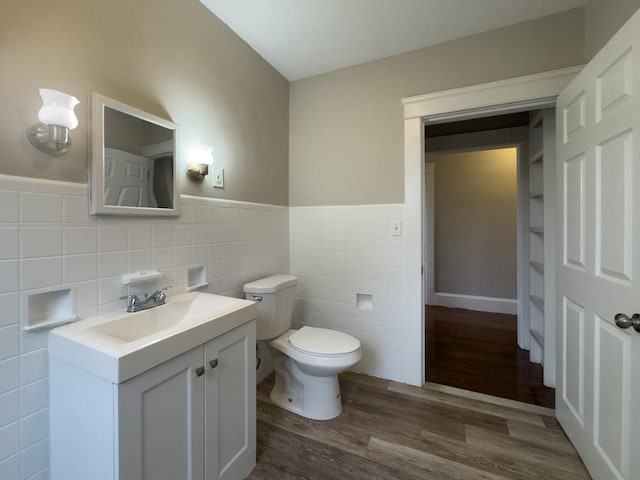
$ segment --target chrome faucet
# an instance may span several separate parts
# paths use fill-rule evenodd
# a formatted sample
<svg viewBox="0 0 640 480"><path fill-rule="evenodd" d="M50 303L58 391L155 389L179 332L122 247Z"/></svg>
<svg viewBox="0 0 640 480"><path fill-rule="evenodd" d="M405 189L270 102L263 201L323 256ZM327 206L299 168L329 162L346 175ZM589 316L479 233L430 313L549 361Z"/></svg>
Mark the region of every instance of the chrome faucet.
<svg viewBox="0 0 640 480"><path fill-rule="evenodd" d="M144 294L144 299L142 300L136 295L130 295L120 298L127 300L127 312L131 313L156 307L164 304L166 300L166 295L164 292L171 289L171 285L163 288L161 288L150 294Z"/></svg>

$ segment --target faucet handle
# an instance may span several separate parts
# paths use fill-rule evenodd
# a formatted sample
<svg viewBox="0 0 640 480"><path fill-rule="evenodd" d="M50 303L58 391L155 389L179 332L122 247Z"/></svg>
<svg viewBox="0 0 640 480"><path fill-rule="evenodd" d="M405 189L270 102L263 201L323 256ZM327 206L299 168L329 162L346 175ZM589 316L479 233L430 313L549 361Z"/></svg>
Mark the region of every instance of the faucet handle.
<svg viewBox="0 0 640 480"><path fill-rule="evenodd" d="M126 296L122 296L118 298L121 299L125 299L130 303L135 305L140 303L140 301L137 295L128 295Z"/></svg>
<svg viewBox="0 0 640 480"><path fill-rule="evenodd" d="M141 304L141 302L137 295L126 295L128 296L123 296L119 298L122 299L126 299L127 301L127 311L133 311L133 309Z"/></svg>
<svg viewBox="0 0 640 480"><path fill-rule="evenodd" d="M169 290L173 287L171 286L166 286L155 291L151 296L153 298L157 301L160 302L166 300L166 294L163 292Z"/></svg>

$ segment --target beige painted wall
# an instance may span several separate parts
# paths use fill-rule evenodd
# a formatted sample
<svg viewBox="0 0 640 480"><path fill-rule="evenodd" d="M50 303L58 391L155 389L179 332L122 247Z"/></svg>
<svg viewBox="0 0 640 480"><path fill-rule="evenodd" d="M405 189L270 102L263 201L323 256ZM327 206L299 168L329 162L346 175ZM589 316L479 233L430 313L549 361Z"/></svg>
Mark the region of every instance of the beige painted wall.
<svg viewBox="0 0 640 480"><path fill-rule="evenodd" d="M640 8L640 0L592 0L585 8L585 51L587 60L592 58L627 20L634 12Z"/></svg>
<svg viewBox="0 0 640 480"><path fill-rule="evenodd" d="M225 168L225 190L213 190L209 176L202 185L196 186L185 178L187 159L182 158L179 168L183 193L281 205L288 205L288 120L289 82L196 0L77 1L71 0L0 0L0 173L75 182L87 182L87 101L89 92L96 92L169 119L180 125L182 150L193 144L212 145L217 164ZM70 152L59 158L52 159L34 150L25 139L25 130L35 122L40 104L39 87L53 88L75 95L83 102L76 109L81 125L72 132L73 146Z"/></svg>
<svg viewBox="0 0 640 480"><path fill-rule="evenodd" d="M290 100L290 205L360 204L404 202L403 170L403 110L401 99L405 97L562 68L584 63L584 26L582 8L570 11L373 62L310 78L292 82Z"/></svg>
<svg viewBox="0 0 640 480"><path fill-rule="evenodd" d="M427 162L435 163L435 292L517 299L516 235L517 201L516 166L517 154L515 148L451 153L438 153L428 154Z"/></svg>

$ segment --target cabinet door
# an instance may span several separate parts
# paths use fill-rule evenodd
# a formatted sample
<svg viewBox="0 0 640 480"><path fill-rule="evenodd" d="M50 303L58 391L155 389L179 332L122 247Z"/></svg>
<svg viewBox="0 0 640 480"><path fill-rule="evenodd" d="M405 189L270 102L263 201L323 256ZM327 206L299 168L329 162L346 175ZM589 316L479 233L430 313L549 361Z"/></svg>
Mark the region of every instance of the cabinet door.
<svg viewBox="0 0 640 480"><path fill-rule="evenodd" d="M166 362L117 386L117 436L120 440L116 461L119 479L170 480L182 479L189 480L200 480L204 478L204 404L204 375L197 376L196 369L203 365L203 347L198 347Z"/></svg>
<svg viewBox="0 0 640 480"><path fill-rule="evenodd" d="M255 327L255 320L225 334L205 344L205 366L207 370L205 386L205 442L206 476L207 480L235 480L245 478L255 465L256 442Z"/></svg>

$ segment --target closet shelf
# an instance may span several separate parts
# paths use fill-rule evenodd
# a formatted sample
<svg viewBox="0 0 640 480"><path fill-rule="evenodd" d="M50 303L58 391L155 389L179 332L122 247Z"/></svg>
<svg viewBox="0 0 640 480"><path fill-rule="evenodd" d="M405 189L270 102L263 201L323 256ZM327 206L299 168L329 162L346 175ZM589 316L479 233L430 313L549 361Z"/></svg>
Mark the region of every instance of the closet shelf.
<svg viewBox="0 0 640 480"><path fill-rule="evenodd" d="M542 311L544 311L544 300L539 297L536 295L531 294L530 297L531 303L535 305Z"/></svg>
<svg viewBox="0 0 640 480"><path fill-rule="evenodd" d="M539 190L535 191L531 191L529 194L530 198L534 199L535 198L542 198L543 196L544 195L542 190Z"/></svg>
<svg viewBox="0 0 640 480"><path fill-rule="evenodd" d="M541 273L544 273L544 264L541 262L534 261L530 261L530 266L535 270Z"/></svg>
<svg viewBox="0 0 640 480"><path fill-rule="evenodd" d="M530 124L530 129L533 129L542 126L543 116L543 110L538 110L532 118L531 117Z"/></svg>
<svg viewBox="0 0 640 480"><path fill-rule="evenodd" d="M529 159L530 164L538 163L542 161L543 159L543 150L541 147L541 149L531 155L530 160Z"/></svg>
<svg viewBox="0 0 640 480"><path fill-rule="evenodd" d="M538 345L542 348L544 348L544 336L534 329L530 329L530 332L531 338L535 340Z"/></svg>

